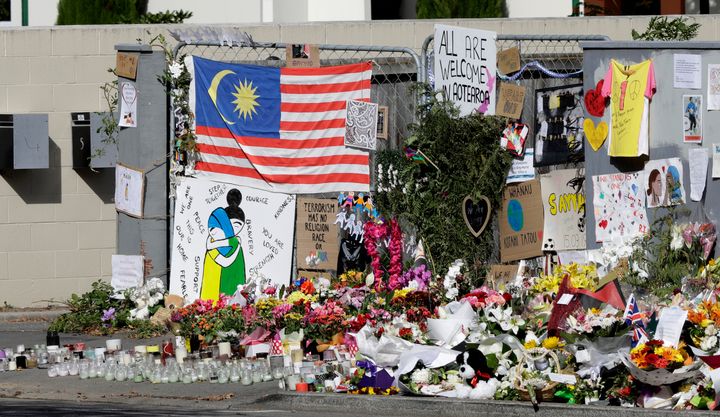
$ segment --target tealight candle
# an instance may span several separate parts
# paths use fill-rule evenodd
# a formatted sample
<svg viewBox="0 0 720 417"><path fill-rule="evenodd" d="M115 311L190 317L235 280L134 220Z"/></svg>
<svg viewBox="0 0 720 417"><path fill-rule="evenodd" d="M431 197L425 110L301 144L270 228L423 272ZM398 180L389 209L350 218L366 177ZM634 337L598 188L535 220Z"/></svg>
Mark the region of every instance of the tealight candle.
<svg viewBox="0 0 720 417"><path fill-rule="evenodd" d="M294 389L298 392L309 392L309 384L305 382L301 382L296 384L296 389Z"/></svg>

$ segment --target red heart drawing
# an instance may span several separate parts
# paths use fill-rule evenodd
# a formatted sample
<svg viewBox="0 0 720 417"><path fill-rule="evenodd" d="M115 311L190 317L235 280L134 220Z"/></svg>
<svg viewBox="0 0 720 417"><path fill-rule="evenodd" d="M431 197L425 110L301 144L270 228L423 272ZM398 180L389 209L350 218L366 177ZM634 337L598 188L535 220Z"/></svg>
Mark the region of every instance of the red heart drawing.
<svg viewBox="0 0 720 417"><path fill-rule="evenodd" d="M599 226L604 229L606 229L608 225L608 221L604 219L605 220L600 221Z"/></svg>
<svg viewBox="0 0 720 417"><path fill-rule="evenodd" d="M597 84L596 88L587 91L584 97L584 100L587 113L593 116L598 117L603 117L605 108L605 99L601 93L603 87L604 81L602 78Z"/></svg>

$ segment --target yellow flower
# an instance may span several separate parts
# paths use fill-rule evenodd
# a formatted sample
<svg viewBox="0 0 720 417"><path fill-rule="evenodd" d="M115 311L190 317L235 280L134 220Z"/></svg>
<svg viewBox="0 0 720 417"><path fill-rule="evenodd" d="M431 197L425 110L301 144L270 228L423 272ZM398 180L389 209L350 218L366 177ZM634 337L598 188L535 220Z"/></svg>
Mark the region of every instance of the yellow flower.
<svg viewBox="0 0 720 417"><path fill-rule="evenodd" d="M538 346L536 340L532 339L534 340L530 340L524 343L524 348L527 349L532 349Z"/></svg>
<svg viewBox="0 0 720 417"><path fill-rule="evenodd" d="M542 342L542 346L547 349L554 349L565 346L565 343L555 336L547 338Z"/></svg>
<svg viewBox="0 0 720 417"><path fill-rule="evenodd" d="M405 288L407 289L402 289L396 290L394 291L393 298L404 298L413 290Z"/></svg>

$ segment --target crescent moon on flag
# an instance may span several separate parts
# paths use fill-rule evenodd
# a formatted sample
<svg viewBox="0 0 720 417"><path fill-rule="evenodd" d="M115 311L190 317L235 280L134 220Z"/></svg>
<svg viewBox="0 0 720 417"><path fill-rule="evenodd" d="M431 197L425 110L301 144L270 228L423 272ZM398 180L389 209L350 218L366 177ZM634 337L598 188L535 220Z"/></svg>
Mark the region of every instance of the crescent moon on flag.
<svg viewBox="0 0 720 417"><path fill-rule="evenodd" d="M208 89L208 93L211 99L217 110L224 122L230 125L236 124L235 123L227 119L222 113L217 104L217 90L220 83L225 76L231 74L236 74L232 71L228 70L222 70L217 73L212 80L210 87Z"/></svg>

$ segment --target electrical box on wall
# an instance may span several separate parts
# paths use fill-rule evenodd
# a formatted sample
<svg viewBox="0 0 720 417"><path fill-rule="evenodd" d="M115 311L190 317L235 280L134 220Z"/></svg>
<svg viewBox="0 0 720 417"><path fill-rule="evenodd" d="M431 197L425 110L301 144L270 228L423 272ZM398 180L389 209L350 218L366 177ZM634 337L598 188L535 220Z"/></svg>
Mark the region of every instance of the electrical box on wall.
<svg viewBox="0 0 720 417"><path fill-rule="evenodd" d="M72 143L73 161L73 168L114 168L117 160L117 147L115 143L107 139L107 137L102 131L98 131L102 126L102 119L105 115L100 113L80 112L71 114Z"/></svg>
<svg viewBox="0 0 720 417"><path fill-rule="evenodd" d="M18 115L0 115L0 169L49 169L49 147L48 118L47 114L22 114Z"/></svg>

